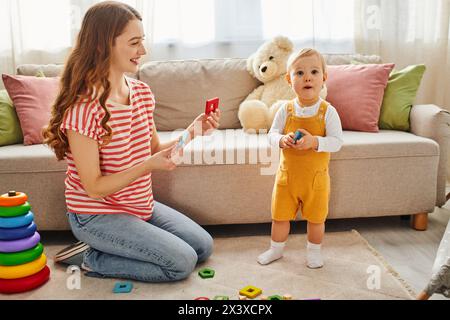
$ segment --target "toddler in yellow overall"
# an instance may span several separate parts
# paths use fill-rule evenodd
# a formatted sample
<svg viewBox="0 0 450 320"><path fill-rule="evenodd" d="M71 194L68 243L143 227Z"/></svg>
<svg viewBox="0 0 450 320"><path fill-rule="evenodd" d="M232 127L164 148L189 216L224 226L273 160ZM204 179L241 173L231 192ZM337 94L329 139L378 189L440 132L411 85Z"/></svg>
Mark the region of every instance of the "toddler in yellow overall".
<svg viewBox="0 0 450 320"><path fill-rule="evenodd" d="M289 234L291 220L295 220L298 210L301 209L302 219L307 220L307 238L308 236L306 263L309 268L319 268L323 266L321 247L325 229L325 223L328 213L328 206L330 191L330 179L328 170L330 158L330 152L337 152L341 148L343 140L341 123L336 109L328 103L320 98L319 94L327 77L325 60L319 52L313 49L304 49L290 57L287 68L287 80L298 96L295 100L287 102L277 113L268 136L271 145L279 146L282 150L272 196L271 210L272 214L272 224L271 245L270 249L260 255L257 259L259 263L264 265L283 257L283 250ZM294 138L297 131L302 132L302 138L296 142Z"/></svg>

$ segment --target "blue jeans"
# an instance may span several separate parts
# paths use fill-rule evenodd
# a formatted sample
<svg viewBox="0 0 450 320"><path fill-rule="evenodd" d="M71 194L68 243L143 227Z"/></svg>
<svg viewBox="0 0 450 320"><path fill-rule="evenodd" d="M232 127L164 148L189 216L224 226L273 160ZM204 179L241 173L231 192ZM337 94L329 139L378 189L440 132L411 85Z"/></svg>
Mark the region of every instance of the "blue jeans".
<svg viewBox="0 0 450 320"><path fill-rule="evenodd" d="M88 244L91 248L84 252L83 264L93 271L88 272L86 276L101 277L123 278L149 282L163 282L180 280L189 276L198 262L203 262L211 255L213 247L213 239L203 228L181 213L156 201L152 218L147 222L129 214L99 215L92 215L68 213L69 221L73 233L77 239Z"/></svg>

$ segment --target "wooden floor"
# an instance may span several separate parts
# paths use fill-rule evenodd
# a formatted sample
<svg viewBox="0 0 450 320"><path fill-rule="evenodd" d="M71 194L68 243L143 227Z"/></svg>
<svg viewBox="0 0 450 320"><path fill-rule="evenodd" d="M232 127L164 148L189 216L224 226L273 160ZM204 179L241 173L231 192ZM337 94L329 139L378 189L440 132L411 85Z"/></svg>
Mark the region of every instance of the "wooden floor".
<svg viewBox="0 0 450 320"><path fill-rule="evenodd" d="M434 212L429 214L428 229L424 231L416 231L410 228L410 221L397 217L364 218L358 219L348 219L328 220L325 227L328 232L356 229L414 289L418 292L424 289L430 279L432 267L435 259L436 253L450 217L450 201L441 208L436 208ZM256 224L250 225L206 226L213 237L231 237L249 235L267 235L269 245L270 224ZM44 245L49 243L68 244L75 240L69 231L67 232L43 232ZM297 222L292 224L291 233L306 233L306 222ZM431 299L447 299L441 295L433 295Z"/></svg>

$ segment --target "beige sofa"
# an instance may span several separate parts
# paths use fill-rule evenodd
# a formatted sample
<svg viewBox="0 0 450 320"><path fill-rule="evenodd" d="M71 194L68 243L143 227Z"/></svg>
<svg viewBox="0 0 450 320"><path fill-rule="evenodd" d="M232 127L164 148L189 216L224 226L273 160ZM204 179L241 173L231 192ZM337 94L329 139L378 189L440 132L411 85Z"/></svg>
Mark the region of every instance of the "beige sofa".
<svg viewBox="0 0 450 320"><path fill-rule="evenodd" d="M174 172L153 172L153 184L155 199L179 210L203 225L257 223L270 222L270 201L278 155L278 150L270 148L265 134L256 135L244 133L240 127L237 114L239 104L259 83L247 73L244 59L213 59L160 62L152 62L142 66L136 77L150 85L156 97L155 120L162 140L166 141L177 134L176 130L184 128L204 109L205 100L217 96L221 99L222 120L221 127L212 137L198 138L187 147L182 164ZM450 117L449 113L434 105L414 105L411 114L411 133L385 130L375 133L344 131L344 145L338 153L332 154L330 168L331 182L330 219L341 218L386 216L391 215L413 215L413 226L419 229L426 229L427 214L446 202L445 186ZM0 147L0 183L2 191L13 189L28 193L39 230L63 230L70 229L65 216L64 181L66 166L65 162L57 162L51 151L42 145L25 146L21 145ZM379 63L380 59L375 56L347 55L331 55L326 57L329 64L345 64L355 59L364 63ZM45 66L26 65L18 68L18 74L33 75L40 69L48 76L59 75L62 66L49 65Z"/></svg>

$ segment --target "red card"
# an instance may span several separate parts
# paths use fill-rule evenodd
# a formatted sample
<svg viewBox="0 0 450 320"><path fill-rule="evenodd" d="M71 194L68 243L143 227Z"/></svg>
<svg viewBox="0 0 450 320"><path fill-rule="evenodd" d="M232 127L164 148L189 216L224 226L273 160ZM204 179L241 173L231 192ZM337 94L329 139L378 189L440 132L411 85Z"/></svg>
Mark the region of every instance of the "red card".
<svg viewBox="0 0 450 320"><path fill-rule="evenodd" d="M208 115L212 112L215 112L219 107L219 98L216 97L216 98L211 99L206 101L205 114Z"/></svg>

